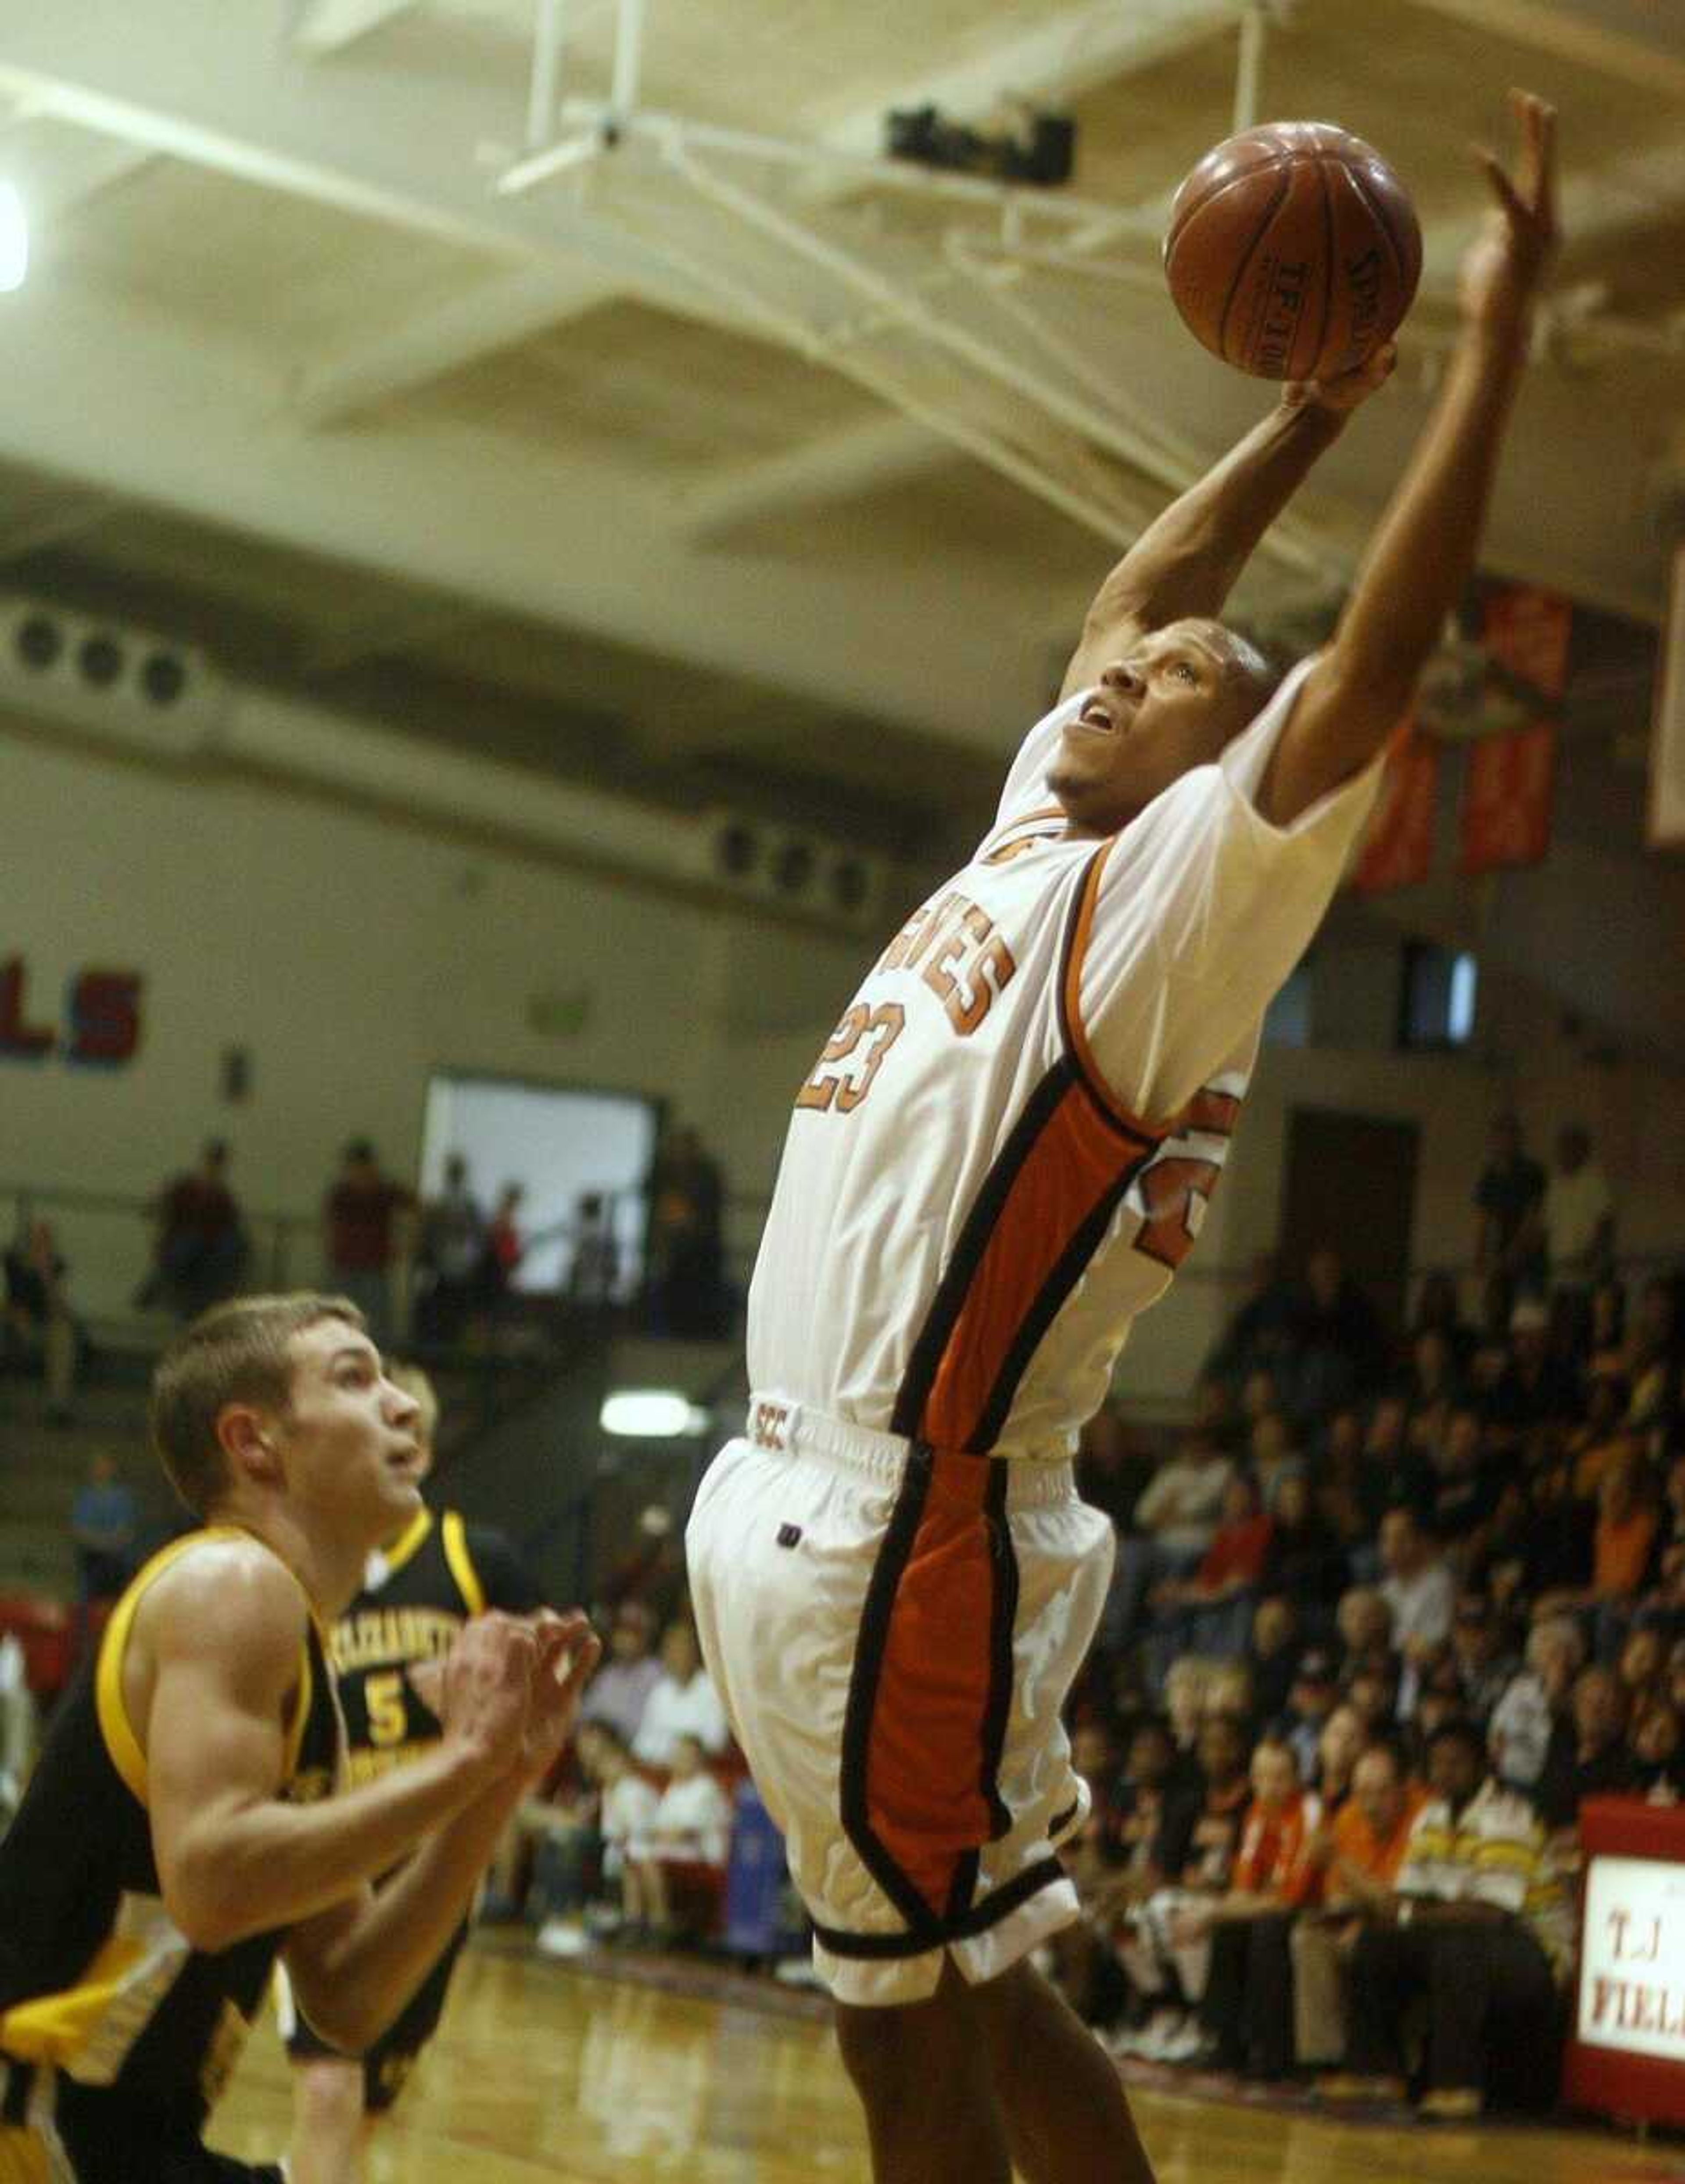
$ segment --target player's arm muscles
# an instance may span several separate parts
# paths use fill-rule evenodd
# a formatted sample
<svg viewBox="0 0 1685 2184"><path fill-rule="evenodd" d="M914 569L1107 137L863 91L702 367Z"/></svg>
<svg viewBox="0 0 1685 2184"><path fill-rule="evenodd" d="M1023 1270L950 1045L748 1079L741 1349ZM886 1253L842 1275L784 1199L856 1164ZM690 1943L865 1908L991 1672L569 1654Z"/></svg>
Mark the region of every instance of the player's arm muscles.
<svg viewBox="0 0 1685 2184"><path fill-rule="evenodd" d="M1066 697L1097 682L1101 670L1138 635L1182 618L1217 616L1256 546L1320 458L1339 436L1350 410L1384 380L1393 366L1390 346L1360 370L1327 387L1297 386L1286 390L1276 409L1150 526L1107 577L1090 609L1060 694Z"/></svg>
<svg viewBox="0 0 1685 2184"><path fill-rule="evenodd" d="M481 1876L489 1864L525 1790L522 1779L500 1781L438 1830L394 1876L377 1889L364 1886L347 1899L293 1927L285 1947L286 1962L298 2007L320 2036L349 2052L361 2051L381 2036L404 2008L469 1911Z"/></svg>
<svg viewBox="0 0 1685 2184"><path fill-rule="evenodd" d="M1485 158L1499 211L1465 265L1464 326L1438 402L1368 553L1332 640L1311 670L1276 747L1258 801L1265 818L1286 825L1375 758L1404 713L1447 616L1460 599L1475 566L1505 428L1527 357L1535 289L1554 243L1554 113L1538 101L1515 94L1524 147L1519 186Z"/></svg>
<svg viewBox="0 0 1685 2184"><path fill-rule="evenodd" d="M288 1719L298 1685L307 1612L297 1584L262 1550L242 1548L192 1557L159 1580L145 1605L146 1634L155 1669L145 1736L153 1846L166 1907L183 1936L197 1949L219 1952L250 1936L305 1919L343 1898L370 1875L396 1864L417 1842L483 1791L489 1762L470 1742L446 1742L425 1758L355 1791L306 1806L285 1802Z"/></svg>

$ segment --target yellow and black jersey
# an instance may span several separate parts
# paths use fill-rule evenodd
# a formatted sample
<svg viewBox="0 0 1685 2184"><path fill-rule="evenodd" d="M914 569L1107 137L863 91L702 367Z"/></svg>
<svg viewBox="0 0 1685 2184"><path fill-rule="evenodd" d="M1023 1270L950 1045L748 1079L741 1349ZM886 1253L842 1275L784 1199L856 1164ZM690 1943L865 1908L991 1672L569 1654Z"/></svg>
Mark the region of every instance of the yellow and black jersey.
<svg viewBox="0 0 1685 2184"><path fill-rule="evenodd" d="M121 1695L123 1659L136 1606L155 1578L206 1540L235 1535L220 1530L197 1532L173 1543L144 1566L119 1602L95 1655L62 1702L22 1806L0 1846L0 2064L12 2064L11 2082L45 2081L69 2107L96 2103L194 2136L234 2064L249 2022L263 1998L284 1931L254 1936L214 1955L193 1950L173 1923L162 1897L147 1810L147 1764ZM283 1796L309 1802L332 1792L341 1763L341 1728L325 1646L314 1617L304 1616Z"/></svg>
<svg viewBox="0 0 1685 2184"><path fill-rule="evenodd" d="M330 1646L346 1724L348 1780L353 1785L375 1778L425 1751L441 1735L438 1722L410 1687L409 1669L447 1653L464 1622L488 1608L526 1614L542 1604L538 1591L500 1533L466 1524L458 1512L423 1509L398 1540L368 1558L364 1586L331 1627Z"/></svg>

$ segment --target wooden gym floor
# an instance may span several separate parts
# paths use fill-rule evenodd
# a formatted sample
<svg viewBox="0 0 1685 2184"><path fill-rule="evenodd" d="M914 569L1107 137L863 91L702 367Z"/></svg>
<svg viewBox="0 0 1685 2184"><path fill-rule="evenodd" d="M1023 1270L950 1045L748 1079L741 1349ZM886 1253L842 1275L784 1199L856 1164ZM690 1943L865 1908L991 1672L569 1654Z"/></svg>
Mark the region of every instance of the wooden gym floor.
<svg viewBox="0 0 1685 2184"><path fill-rule="evenodd" d="M525 1954L475 1948L459 1970L443 2027L392 2118L378 2132L368 2184L639 2184L657 2178L692 2184L798 2184L866 2178L864 2137L829 2030L822 2024L609 1981ZM1226 2103L1136 2092L1136 2114L1162 2184L1449 2184L1471 2173L1495 2184L1685 2184L1685 2148L1673 2142L1648 2148L1599 2131L1392 2129L1270 2112ZM218 2147L249 2159L275 2159L288 2129L288 2064L269 2023L254 2036L210 2137Z"/></svg>

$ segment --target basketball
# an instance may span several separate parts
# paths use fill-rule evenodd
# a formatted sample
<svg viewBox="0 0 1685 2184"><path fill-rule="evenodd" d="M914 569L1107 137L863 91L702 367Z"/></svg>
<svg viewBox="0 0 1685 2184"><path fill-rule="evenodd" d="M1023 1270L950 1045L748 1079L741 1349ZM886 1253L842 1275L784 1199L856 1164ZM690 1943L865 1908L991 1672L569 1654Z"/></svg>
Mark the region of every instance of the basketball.
<svg viewBox="0 0 1685 2184"><path fill-rule="evenodd" d="M1188 175L1176 195L1163 248L1171 298L1191 332L1213 354L1248 374L1277 380L1332 376L1359 367L1399 326L1414 297L1421 268L1421 228L1410 196L1393 171L1370 144L1332 124L1289 121L1266 125L1231 137L1208 153Z"/></svg>

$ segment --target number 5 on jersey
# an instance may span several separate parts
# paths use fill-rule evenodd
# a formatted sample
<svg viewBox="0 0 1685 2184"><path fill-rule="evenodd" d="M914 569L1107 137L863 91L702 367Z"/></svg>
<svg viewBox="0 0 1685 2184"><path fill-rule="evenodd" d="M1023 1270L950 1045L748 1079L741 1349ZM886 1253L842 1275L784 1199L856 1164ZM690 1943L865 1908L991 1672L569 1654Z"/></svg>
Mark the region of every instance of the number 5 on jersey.
<svg viewBox="0 0 1685 2184"><path fill-rule="evenodd" d="M811 1077L803 1086L795 1101L798 1108L849 1114L866 1098L882 1062L904 1027L904 1011L901 1005L891 1003L871 1009L860 1003L850 1008L822 1051Z"/></svg>

